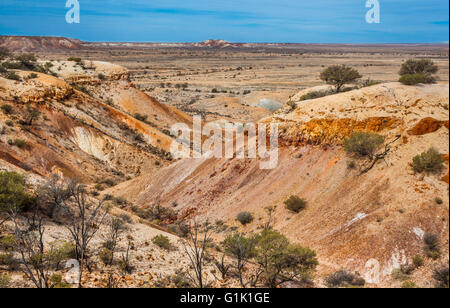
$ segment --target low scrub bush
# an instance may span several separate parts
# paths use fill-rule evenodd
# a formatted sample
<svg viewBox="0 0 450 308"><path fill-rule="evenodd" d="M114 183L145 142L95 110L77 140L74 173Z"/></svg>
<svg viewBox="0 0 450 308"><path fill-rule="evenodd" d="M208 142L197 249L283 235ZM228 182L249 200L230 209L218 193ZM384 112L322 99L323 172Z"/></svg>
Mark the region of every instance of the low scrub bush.
<svg viewBox="0 0 450 308"><path fill-rule="evenodd" d="M439 288L449 288L449 269L448 265L440 268L435 269L433 273L433 277L436 282L436 287Z"/></svg>
<svg viewBox="0 0 450 308"><path fill-rule="evenodd" d="M169 250L171 246L170 241L168 237L163 235L158 235L154 237L153 236L152 243L153 243L159 247L164 249Z"/></svg>
<svg viewBox="0 0 450 308"><path fill-rule="evenodd" d="M334 94L336 93L330 90L322 90L320 91L312 91L308 93L301 96L299 100L299 101L303 101L308 100L319 98Z"/></svg>
<svg viewBox="0 0 450 308"><path fill-rule="evenodd" d="M24 177L14 172L0 172L0 213L3 212L8 211L11 207L15 209L25 210L34 203L34 199L26 190L26 185Z"/></svg>
<svg viewBox="0 0 450 308"><path fill-rule="evenodd" d="M148 115L137 113L135 113L134 115L134 119L135 118L140 121L144 122L147 121L148 117Z"/></svg>
<svg viewBox="0 0 450 308"><path fill-rule="evenodd" d="M330 275L326 277L325 282L328 287L334 288L339 287L360 286L364 286L365 284L365 280L357 274L354 274L345 270L341 270L337 272Z"/></svg>
<svg viewBox="0 0 450 308"><path fill-rule="evenodd" d="M430 148L428 151L424 152L419 155L415 156L411 165L412 169L416 172L423 173L421 172L434 173L440 172L443 168L444 159L443 159L441 154L434 148Z"/></svg>
<svg viewBox="0 0 450 308"><path fill-rule="evenodd" d="M290 196L284 203L285 204L287 209L293 212L298 213L303 210L307 207L307 202L305 199L292 195L294 196Z"/></svg>
<svg viewBox="0 0 450 308"><path fill-rule="evenodd" d="M0 250L7 251L12 251L15 249L17 242L17 240L15 236L13 235L8 235L0 237Z"/></svg>
<svg viewBox="0 0 450 308"><path fill-rule="evenodd" d="M56 273L52 275L51 275L49 279L53 288L58 289L72 288L71 284L64 282L61 274Z"/></svg>
<svg viewBox="0 0 450 308"><path fill-rule="evenodd" d="M430 233L426 232L423 239L425 244L424 250L426 255L430 258L434 259L435 260L439 258L441 254L440 248L439 237L439 236L433 233Z"/></svg>
<svg viewBox="0 0 450 308"><path fill-rule="evenodd" d="M412 281L406 281L402 284L401 288L406 289L412 289L417 288L417 285Z"/></svg>
<svg viewBox="0 0 450 308"><path fill-rule="evenodd" d="M81 63L82 59L77 57L70 57L69 56L68 61L76 62L77 63Z"/></svg>
<svg viewBox="0 0 450 308"><path fill-rule="evenodd" d="M414 266L410 265L402 265L401 267L393 270L391 274L392 277L397 280L401 281L405 281L409 279L415 268Z"/></svg>
<svg viewBox="0 0 450 308"><path fill-rule="evenodd" d="M401 76L400 81L401 82L407 85L412 85L420 83L434 83L435 81L433 74L437 73L439 69L437 65L433 61L429 59L409 59L403 63L399 72Z"/></svg>
<svg viewBox="0 0 450 308"><path fill-rule="evenodd" d="M413 266L414 264L415 268L419 268L424 265L424 258L420 255L416 255L415 257L414 255L412 262L413 260Z"/></svg>
<svg viewBox="0 0 450 308"><path fill-rule="evenodd" d="M99 256L100 260L106 265L111 265L113 260L114 253L111 249L105 248L104 248L100 251Z"/></svg>
<svg viewBox="0 0 450 308"><path fill-rule="evenodd" d="M362 157L367 156L371 158L384 142L385 140L384 136L375 133L365 132L354 132L349 137L344 139L344 147L346 151L350 154L355 154Z"/></svg>
<svg viewBox="0 0 450 308"><path fill-rule="evenodd" d="M443 202L442 198L438 197L437 196L434 200L436 204L440 205L444 203Z"/></svg>
<svg viewBox="0 0 450 308"><path fill-rule="evenodd" d="M243 225L246 225L252 222L253 221L253 217L251 213L247 212L242 212L238 214L236 219Z"/></svg>
<svg viewBox="0 0 450 308"><path fill-rule="evenodd" d="M13 145L21 149L25 148L27 146L27 142L25 140L21 139L16 139L13 141Z"/></svg>
<svg viewBox="0 0 450 308"><path fill-rule="evenodd" d="M14 72L6 72L5 74L4 72L4 77L7 79L18 81L22 80L21 79L19 75Z"/></svg>
<svg viewBox="0 0 450 308"><path fill-rule="evenodd" d="M7 274L0 274L0 289L5 289L10 287L10 285L11 277Z"/></svg>
<svg viewBox="0 0 450 308"><path fill-rule="evenodd" d="M421 74L408 74L404 75L399 78L399 82L400 82L405 85L414 85L427 83L431 83L432 82L427 82L427 78L425 75ZM430 78L432 77L427 77Z"/></svg>

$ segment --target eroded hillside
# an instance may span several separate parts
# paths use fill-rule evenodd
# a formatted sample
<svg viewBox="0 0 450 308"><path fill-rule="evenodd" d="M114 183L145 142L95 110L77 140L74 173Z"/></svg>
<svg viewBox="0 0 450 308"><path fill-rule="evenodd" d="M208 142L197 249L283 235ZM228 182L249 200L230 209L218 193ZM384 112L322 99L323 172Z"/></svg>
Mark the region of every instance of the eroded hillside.
<svg viewBox="0 0 450 308"><path fill-rule="evenodd" d="M2 108L0 118L3 129L0 139L2 166L8 168L43 176L55 173L71 178L78 178L89 183L99 178L113 178L117 182L145 173L150 174L161 166L170 163L171 157L167 151L172 139L164 128L169 124L189 117L182 113L163 106L155 100L136 90L128 80L127 71L121 67L102 63L90 63L85 65L80 62L66 61L52 64L56 77L44 74L18 71L19 80L0 78L0 101ZM137 110L144 114L152 112L158 119L159 127L143 119L137 119L132 111ZM116 106L113 100L129 102L134 100L138 109L131 110L126 107ZM107 98L102 96L100 89L105 89L109 94ZM114 93L111 89L117 89L122 93ZM96 97L91 93L101 93Z"/></svg>
<svg viewBox="0 0 450 308"><path fill-rule="evenodd" d="M378 286L397 286L391 277L392 270L410 262L412 257L423 250L423 237L425 232L431 232L439 235L443 251L441 261L428 261L427 266L416 274L417 283L427 287L431 277L431 270L436 262L446 262L448 258L448 149L449 143L448 120L448 84L406 86L395 83L374 86L318 99L296 102L294 111L289 106L261 122L279 123L281 144L278 167L272 170L260 170L258 160L222 159L187 159L179 161L151 176L144 175L113 188L111 193L134 196L133 201L144 209L158 203L173 208L181 219L200 217L213 221L224 220L231 230L249 232L261 229L267 218L266 207L276 206L273 223L274 227L293 240L317 250L321 266L320 273L324 274L344 268L360 272L368 282ZM366 161L350 157L342 148L342 140L354 131L366 131L379 133L386 137L386 143L393 142L385 161L381 160L365 174L360 174L359 169ZM446 169L438 174L416 174L410 167L413 157L431 148L435 148L444 156ZM282 203L292 194L308 200L308 208L296 215L288 211ZM235 221L237 213L250 211L256 217L252 223L244 227ZM435 203L437 197L444 201L440 204ZM354 160L352 169L349 162Z"/></svg>

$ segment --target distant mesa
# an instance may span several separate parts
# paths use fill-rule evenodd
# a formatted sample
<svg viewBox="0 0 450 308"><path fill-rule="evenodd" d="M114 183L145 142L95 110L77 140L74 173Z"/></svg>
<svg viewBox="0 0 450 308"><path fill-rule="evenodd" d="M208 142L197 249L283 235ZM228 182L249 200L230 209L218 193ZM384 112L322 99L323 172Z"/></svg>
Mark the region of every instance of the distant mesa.
<svg viewBox="0 0 450 308"><path fill-rule="evenodd" d="M203 42L198 43L194 44L195 46L200 47L208 47L217 48L236 47L241 45L243 44L231 43L224 40L216 40L210 39Z"/></svg>

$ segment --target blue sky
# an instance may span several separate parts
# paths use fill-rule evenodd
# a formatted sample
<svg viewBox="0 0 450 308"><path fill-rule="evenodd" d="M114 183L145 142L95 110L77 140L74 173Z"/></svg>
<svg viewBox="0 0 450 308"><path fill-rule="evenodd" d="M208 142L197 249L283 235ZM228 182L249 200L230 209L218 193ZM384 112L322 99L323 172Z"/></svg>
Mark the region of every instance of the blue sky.
<svg viewBox="0 0 450 308"><path fill-rule="evenodd" d="M287 42L310 43L433 43L448 42L449 30L449 5L447 0L379 0L381 11L381 24L368 24L365 20L367 9L365 5L366 0L187 0L79 0L81 8L81 24L66 24L65 15L68 10L65 6L66 0L0 0L0 35L42 35L63 36L90 41L196 42L208 39L223 39L233 42Z"/></svg>

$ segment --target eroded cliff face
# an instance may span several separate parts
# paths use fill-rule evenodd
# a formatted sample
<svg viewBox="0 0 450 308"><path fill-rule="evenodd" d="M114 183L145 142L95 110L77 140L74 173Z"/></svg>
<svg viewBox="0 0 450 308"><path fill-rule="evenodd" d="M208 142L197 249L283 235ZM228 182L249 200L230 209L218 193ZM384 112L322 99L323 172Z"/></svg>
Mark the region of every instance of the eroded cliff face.
<svg viewBox="0 0 450 308"><path fill-rule="evenodd" d="M393 269L411 261L414 255L422 252L424 231L440 234L443 253L440 263L448 259L448 175L448 159L445 165L447 170L437 175L414 174L409 164L414 156L434 146L442 154L448 155L449 138L448 125L448 85L433 85L409 87L391 83L299 103L292 113L280 113L261 121L280 124L280 152L278 166L272 170L261 170L257 159L188 159L179 161L162 170L155 176L142 176L113 188L111 193L137 196L132 200L144 208L156 203L175 208L180 218L187 219L195 217L212 221L222 220L240 232L258 232L267 219L266 206L276 206L273 226L294 241L311 247L317 251L321 263L319 276L344 268L362 273L369 283L379 286L396 286L390 275ZM348 169L348 161L355 160L358 167L366 162L348 156L342 149L342 140L354 131L370 131L383 134L389 142L399 135L403 136L392 145L390 154L366 174L361 175L358 169ZM285 209L283 202L293 194L308 200L308 208L297 215ZM432 261L427 261L426 266L417 273L417 281L424 286L431 280ZM244 228L235 221L237 213L249 210L255 217L255 221ZM443 198L443 204L435 204L435 197Z"/></svg>
<svg viewBox="0 0 450 308"><path fill-rule="evenodd" d="M52 173L57 173L66 177L80 179L89 183L98 178L112 177L119 181L145 173L151 174L159 167L170 163L170 158L165 151L170 146L171 137L148 124L140 121L123 111L113 107L87 93L83 93L78 84L70 84L60 78L38 73L36 78L29 78L30 72L16 71L22 81L16 81L0 78L0 105L9 105L13 109L7 112L0 112L0 119L3 130L0 136L1 167L45 177ZM98 62L95 67L104 73L110 84L128 79L128 73L123 68ZM38 118L33 121L32 126L28 124L30 109L39 112ZM26 145L19 147L14 144L16 140L24 141ZM95 74L91 72L85 79L90 80ZM73 64L66 65L75 71ZM67 76L71 75L66 71Z"/></svg>

